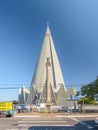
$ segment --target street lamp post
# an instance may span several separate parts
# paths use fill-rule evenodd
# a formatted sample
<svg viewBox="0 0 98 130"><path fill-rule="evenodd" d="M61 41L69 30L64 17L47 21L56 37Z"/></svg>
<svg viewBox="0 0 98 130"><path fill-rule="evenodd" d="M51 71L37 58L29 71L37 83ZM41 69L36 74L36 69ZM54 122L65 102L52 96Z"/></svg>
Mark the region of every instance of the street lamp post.
<svg viewBox="0 0 98 130"><path fill-rule="evenodd" d="M70 95L70 103L71 101L70 105L71 109L70 110L70 114L72 114L72 95Z"/></svg>
<svg viewBox="0 0 98 130"><path fill-rule="evenodd" d="M83 99L83 105L82 103L83 107L83 112L85 112L85 108L84 97Z"/></svg>

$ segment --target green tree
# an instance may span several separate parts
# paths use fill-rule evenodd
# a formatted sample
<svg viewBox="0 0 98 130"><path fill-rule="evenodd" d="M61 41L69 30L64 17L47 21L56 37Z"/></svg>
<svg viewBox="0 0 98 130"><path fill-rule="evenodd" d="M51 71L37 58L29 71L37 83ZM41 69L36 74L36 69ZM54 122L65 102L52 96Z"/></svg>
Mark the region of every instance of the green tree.
<svg viewBox="0 0 98 130"><path fill-rule="evenodd" d="M96 101L86 97L82 98L77 102L80 104L91 104L95 105L96 103Z"/></svg>
<svg viewBox="0 0 98 130"><path fill-rule="evenodd" d="M92 100L95 100L93 99L98 98L98 76L97 79L93 82L87 85L83 85L81 89L81 95L82 95Z"/></svg>
<svg viewBox="0 0 98 130"><path fill-rule="evenodd" d="M18 101L16 100L11 101L13 102L13 104L17 105L18 103Z"/></svg>

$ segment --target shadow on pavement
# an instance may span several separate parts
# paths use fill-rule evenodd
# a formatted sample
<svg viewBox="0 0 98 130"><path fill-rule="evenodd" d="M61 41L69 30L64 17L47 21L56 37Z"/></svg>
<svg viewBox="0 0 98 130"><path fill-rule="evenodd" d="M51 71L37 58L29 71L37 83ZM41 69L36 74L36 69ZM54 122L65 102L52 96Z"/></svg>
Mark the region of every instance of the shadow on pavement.
<svg viewBox="0 0 98 130"><path fill-rule="evenodd" d="M86 120L82 121L75 125L76 129L74 130L79 130L77 128L79 128L79 129L80 130L80 128L84 128L82 129L85 130L98 130L98 128L95 124L94 120Z"/></svg>
<svg viewBox="0 0 98 130"><path fill-rule="evenodd" d="M33 126L28 128L28 130L98 130L98 127L96 126L95 125L94 120L85 120L80 122L76 124L74 125L76 126Z"/></svg>
<svg viewBox="0 0 98 130"><path fill-rule="evenodd" d="M68 130L66 129L70 126L31 126L33 127L29 127L28 130ZM69 127L72 129L70 130L74 130L74 127Z"/></svg>

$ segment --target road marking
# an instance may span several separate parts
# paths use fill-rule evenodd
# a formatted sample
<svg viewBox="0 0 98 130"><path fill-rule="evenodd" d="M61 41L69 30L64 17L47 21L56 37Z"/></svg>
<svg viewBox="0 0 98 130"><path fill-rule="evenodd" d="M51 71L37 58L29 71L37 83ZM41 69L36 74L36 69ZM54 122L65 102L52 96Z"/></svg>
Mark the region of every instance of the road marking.
<svg viewBox="0 0 98 130"><path fill-rule="evenodd" d="M77 122L81 121L73 117L67 117Z"/></svg>
<svg viewBox="0 0 98 130"><path fill-rule="evenodd" d="M24 129L14 128L8 128L3 130L26 130L28 129Z"/></svg>
<svg viewBox="0 0 98 130"><path fill-rule="evenodd" d="M28 125L23 124L19 124L18 127L22 126L23 127L27 127Z"/></svg>
<svg viewBox="0 0 98 130"><path fill-rule="evenodd" d="M60 115L55 116L58 117L97 117L97 115L66 115L64 116Z"/></svg>
<svg viewBox="0 0 98 130"><path fill-rule="evenodd" d="M23 126L27 127L29 125L24 124L20 124L17 126Z"/></svg>
<svg viewBox="0 0 98 130"><path fill-rule="evenodd" d="M26 115L28 116L14 116L15 118L19 117L17 118L21 117L19 118L27 117L25 118L36 117L41 117L39 116L32 116Z"/></svg>
<svg viewBox="0 0 98 130"><path fill-rule="evenodd" d="M72 125L66 124L66 121L56 120L58 121L52 120L54 121L48 120L40 120L42 121L38 120L20 120L22 121L18 121L18 127L23 127L24 126L25 127L30 126L28 127L33 126L31 127L36 126L49 126L51 123L51 126L70 126Z"/></svg>
<svg viewBox="0 0 98 130"><path fill-rule="evenodd" d="M66 117L69 118L75 121L80 123L81 125L85 126L89 129L93 129L94 128L90 125L77 119L72 116L67 117L69 116ZM76 115L75 117L77 117ZM88 117L89 117L89 116L88 115Z"/></svg>
<svg viewBox="0 0 98 130"><path fill-rule="evenodd" d="M77 119L73 117L79 117L77 116L67 116L67 118L69 118L75 121L80 123L81 125L85 126L89 129L93 129L93 126L90 125ZM57 116L57 117L61 117L61 116ZM92 117L90 116L92 115L88 116L89 117ZM62 117L66 117L64 116L62 116ZM85 116L81 116L84 117L85 117ZM95 115L94 114L94 116L95 116ZM87 117L87 116L86 116L86 117Z"/></svg>
<svg viewBox="0 0 98 130"><path fill-rule="evenodd" d="M58 121L60 120L56 121L52 121L46 120L48 121L42 120L44 121L40 120L42 121L36 120L37 121L33 120L35 121L31 120L33 121L29 120L31 121L27 120L28 121L24 120L21 120L23 121L18 121L18 123L43 123L41 122L46 123L66 123L66 121Z"/></svg>
<svg viewBox="0 0 98 130"><path fill-rule="evenodd" d="M27 124L29 125L22 124L19 124L18 127L22 127L23 126L27 127L28 126L28 127L33 126L31 127L36 126L36 127L39 126L49 126L49 124L36 124L38 125L34 124L33 125ZM51 124L51 126L72 126L68 124L62 124L64 125L59 124L55 125L56 124Z"/></svg>
<svg viewBox="0 0 98 130"><path fill-rule="evenodd" d="M89 117L97 117L97 115L58 115L54 117L86 117L84 116ZM17 118L26 117L26 118L33 117L42 117L38 115L21 115L23 116L19 115L12 116L15 118L19 117Z"/></svg>

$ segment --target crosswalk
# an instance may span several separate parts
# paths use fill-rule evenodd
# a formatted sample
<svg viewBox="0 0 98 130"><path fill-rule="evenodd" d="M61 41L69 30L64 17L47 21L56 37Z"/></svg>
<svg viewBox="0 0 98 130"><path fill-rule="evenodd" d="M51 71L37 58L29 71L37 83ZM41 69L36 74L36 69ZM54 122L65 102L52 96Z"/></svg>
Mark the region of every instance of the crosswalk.
<svg viewBox="0 0 98 130"><path fill-rule="evenodd" d="M78 124L79 127L83 126L89 129L92 129L93 127L86 123L82 122L82 121L84 118L84 116L82 120L81 121L82 116L81 118L78 116L66 116L62 115L54 116L44 116L36 115L30 116L31 115L27 116L16 116L12 118L10 118L8 122L9 122L8 127L6 127L4 124L4 128L5 128L7 129L1 129L4 130L44 130L42 127L46 128L45 130L53 130L52 127L56 127L56 129L55 130L60 130L58 128L62 127L65 130L65 128L69 130L69 129L72 130L74 129L75 126L76 128L75 124ZM2 119L6 121L8 119ZM12 122L14 123L11 123ZM40 128L42 129L39 129Z"/></svg>
<svg viewBox="0 0 98 130"><path fill-rule="evenodd" d="M60 130L58 129L63 130L65 127L70 126L67 122L67 121L60 119L62 118L57 118L55 117L51 118L47 117L49 118L45 117L35 117L31 118L33 117L25 118L18 118L17 116L17 120L16 125L14 123L13 128L8 128L4 130Z"/></svg>
<svg viewBox="0 0 98 130"><path fill-rule="evenodd" d="M7 119L3 119L6 123L8 119L8 123L7 124L5 123L7 125L3 125L5 126L1 128L3 129L0 129L1 130L60 130L58 129L62 130L64 130L59 127L63 127L61 128L65 127L63 128L68 127L72 126L68 124L67 120L61 117L58 117L54 116L56 117L46 116L28 116L26 117L20 116L18 117L19 116Z"/></svg>
<svg viewBox="0 0 98 130"><path fill-rule="evenodd" d="M64 127L70 126L67 122L67 121L60 119L62 118L57 118L55 117L51 118L47 117L49 118L45 117L35 117L21 118L23 117L19 118L17 116L17 120L16 125L14 124L13 128L8 128L4 130L55 130L53 129L58 130L58 127L60 129ZM52 128L53 127L55 128Z"/></svg>
<svg viewBox="0 0 98 130"><path fill-rule="evenodd" d="M60 118L51 118L53 119L49 118L24 118L26 119L22 119L18 121L18 127L25 127L38 126L69 126L71 125L67 124L67 121L63 120L60 120Z"/></svg>
<svg viewBox="0 0 98 130"><path fill-rule="evenodd" d="M74 130L74 125L72 125L70 121L72 120L76 122L76 124L78 123L82 126L83 126L88 129L93 129L93 127L89 125L88 124L78 120L79 119L77 119L73 117L63 118L65 117L61 118L63 117L51 117L53 118L49 117L45 117L35 116L37 117L33 116L35 117L26 117L28 118L20 117L22 118L16 117L15 121L16 119L16 126L15 123L12 127L5 129L2 130L66 130L64 129L68 130L71 129L69 130ZM69 123L71 124L68 124Z"/></svg>

